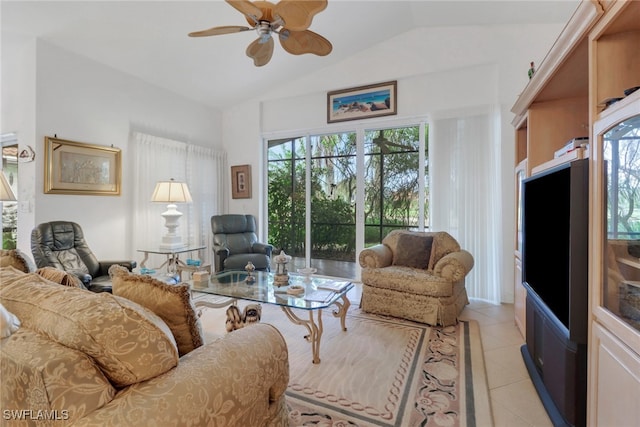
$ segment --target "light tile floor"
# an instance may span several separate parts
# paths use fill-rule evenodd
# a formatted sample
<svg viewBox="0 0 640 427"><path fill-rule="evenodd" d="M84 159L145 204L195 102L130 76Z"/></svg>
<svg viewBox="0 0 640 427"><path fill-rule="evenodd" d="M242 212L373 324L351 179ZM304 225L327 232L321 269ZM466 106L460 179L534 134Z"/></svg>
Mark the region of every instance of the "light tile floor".
<svg viewBox="0 0 640 427"><path fill-rule="evenodd" d="M479 323L482 340L487 377L495 427L553 426L531 381L521 355L520 348L524 343L524 339L515 324L514 319L514 309L512 304L502 304L498 305L479 300L472 300L462 313L461 320L475 320Z"/></svg>

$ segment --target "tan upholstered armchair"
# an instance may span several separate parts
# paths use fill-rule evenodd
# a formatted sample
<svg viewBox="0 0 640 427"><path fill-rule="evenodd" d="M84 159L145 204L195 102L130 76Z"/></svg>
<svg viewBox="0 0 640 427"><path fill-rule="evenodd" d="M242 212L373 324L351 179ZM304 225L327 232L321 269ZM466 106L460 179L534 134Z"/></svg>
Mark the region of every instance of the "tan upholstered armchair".
<svg viewBox="0 0 640 427"><path fill-rule="evenodd" d="M468 251L461 249L457 241L446 232L418 232L402 230L394 230L383 239L382 243L366 249L360 253L359 260L362 270L362 292L361 307L363 311L396 317L433 325L452 325L457 323L458 317L468 301L465 285L465 278L474 265L473 257Z"/></svg>

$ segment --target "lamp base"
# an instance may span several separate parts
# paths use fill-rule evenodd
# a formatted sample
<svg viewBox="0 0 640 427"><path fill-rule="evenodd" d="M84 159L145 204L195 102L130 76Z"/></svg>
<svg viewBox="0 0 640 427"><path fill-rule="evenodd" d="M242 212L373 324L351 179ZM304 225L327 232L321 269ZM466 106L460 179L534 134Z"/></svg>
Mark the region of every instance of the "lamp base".
<svg viewBox="0 0 640 427"><path fill-rule="evenodd" d="M182 249L188 246L183 242L180 236L175 236L166 235L162 237L162 241L159 245L160 249Z"/></svg>

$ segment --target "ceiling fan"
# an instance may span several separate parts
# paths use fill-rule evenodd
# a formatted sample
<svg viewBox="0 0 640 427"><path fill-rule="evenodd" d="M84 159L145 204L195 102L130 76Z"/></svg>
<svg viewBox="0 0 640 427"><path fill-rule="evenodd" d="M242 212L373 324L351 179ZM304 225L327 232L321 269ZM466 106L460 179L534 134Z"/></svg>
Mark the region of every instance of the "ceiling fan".
<svg viewBox="0 0 640 427"><path fill-rule="evenodd" d="M225 0L233 7L243 14L250 26L218 26L205 30L188 33L190 37L202 37L256 30L258 38L249 45L246 50L247 56L253 59L255 66L263 66L269 62L273 54L274 44L272 33L276 33L284 50L295 55L310 53L321 56L327 55L333 50L330 42L320 35L309 30L313 17L327 7L327 0L281 0L276 4L266 1L232 0Z"/></svg>

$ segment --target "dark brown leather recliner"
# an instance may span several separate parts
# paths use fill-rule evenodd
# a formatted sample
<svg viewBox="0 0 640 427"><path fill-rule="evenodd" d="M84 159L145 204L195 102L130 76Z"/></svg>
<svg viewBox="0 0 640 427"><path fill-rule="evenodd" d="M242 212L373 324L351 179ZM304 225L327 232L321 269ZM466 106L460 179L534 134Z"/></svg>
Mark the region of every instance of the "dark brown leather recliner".
<svg viewBox="0 0 640 427"><path fill-rule="evenodd" d="M269 271L273 245L257 242L255 217L251 215L237 214L211 216L211 225L213 236L214 268L216 272L227 270L243 270L249 261L253 263L256 270Z"/></svg>
<svg viewBox="0 0 640 427"><path fill-rule="evenodd" d="M88 289L94 292L112 292L111 278L108 273L109 267L115 264L122 265L131 271L136 265L136 261L98 261L86 242L81 228L77 223L66 221L54 221L40 224L33 229L31 235L31 249L37 268L53 267L75 275L79 278Z"/></svg>

